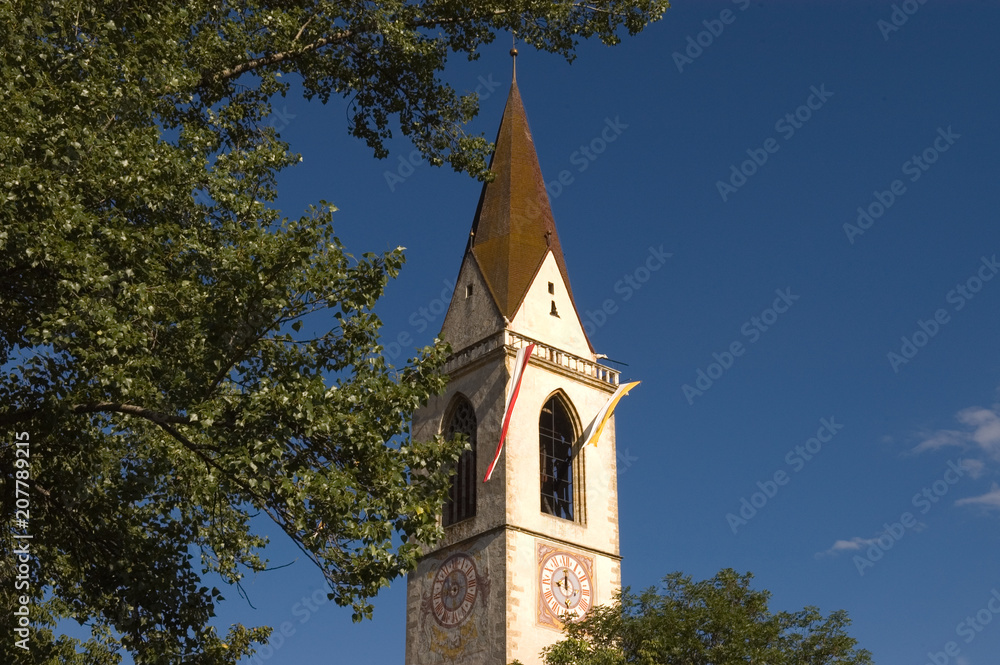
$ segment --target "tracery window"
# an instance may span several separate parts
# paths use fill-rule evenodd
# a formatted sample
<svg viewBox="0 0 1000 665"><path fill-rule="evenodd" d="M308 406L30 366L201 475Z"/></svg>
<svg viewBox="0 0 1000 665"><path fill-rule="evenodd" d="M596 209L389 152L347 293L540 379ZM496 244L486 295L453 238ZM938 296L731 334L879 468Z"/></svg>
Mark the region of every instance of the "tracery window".
<svg viewBox="0 0 1000 665"><path fill-rule="evenodd" d="M462 396L459 400L452 412L445 434L448 438L457 432L464 434L468 437L472 449L463 452L456 465L448 500L443 506L442 522L444 527L472 517L476 514L476 442L477 420L471 403Z"/></svg>
<svg viewBox="0 0 1000 665"><path fill-rule="evenodd" d="M562 400L554 396L546 402L541 411L539 426L541 498L541 512L569 520L574 520L573 483L573 452L574 430L570 416Z"/></svg>

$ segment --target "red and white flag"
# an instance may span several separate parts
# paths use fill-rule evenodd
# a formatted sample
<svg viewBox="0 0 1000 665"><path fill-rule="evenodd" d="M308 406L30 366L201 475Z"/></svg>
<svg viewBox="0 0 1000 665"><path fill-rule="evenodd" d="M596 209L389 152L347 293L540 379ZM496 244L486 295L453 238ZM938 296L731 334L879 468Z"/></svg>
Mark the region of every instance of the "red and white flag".
<svg viewBox="0 0 1000 665"><path fill-rule="evenodd" d="M513 410L518 394L524 370L536 344L532 343L518 350L515 362L514 372L511 381L511 387L506 399L505 410L500 438L494 458L487 471L484 482L489 480L499 459L504 443Z"/></svg>

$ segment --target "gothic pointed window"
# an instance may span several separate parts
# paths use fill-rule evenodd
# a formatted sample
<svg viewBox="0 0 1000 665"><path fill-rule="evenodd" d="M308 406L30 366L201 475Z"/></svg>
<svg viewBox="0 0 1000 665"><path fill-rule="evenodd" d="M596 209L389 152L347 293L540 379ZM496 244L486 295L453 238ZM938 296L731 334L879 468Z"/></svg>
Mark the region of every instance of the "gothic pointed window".
<svg viewBox="0 0 1000 665"><path fill-rule="evenodd" d="M463 452L457 463L450 490L449 497L443 508L442 525L447 526L472 517L476 514L476 441L477 421L473 407L468 400L460 396L453 410L445 431L445 436L450 438L455 432L465 434L472 448Z"/></svg>
<svg viewBox="0 0 1000 665"><path fill-rule="evenodd" d="M544 405L541 412L539 426L541 498L541 511L554 516L569 520L574 520L573 481L573 454L574 430L568 410L561 399L553 395Z"/></svg>

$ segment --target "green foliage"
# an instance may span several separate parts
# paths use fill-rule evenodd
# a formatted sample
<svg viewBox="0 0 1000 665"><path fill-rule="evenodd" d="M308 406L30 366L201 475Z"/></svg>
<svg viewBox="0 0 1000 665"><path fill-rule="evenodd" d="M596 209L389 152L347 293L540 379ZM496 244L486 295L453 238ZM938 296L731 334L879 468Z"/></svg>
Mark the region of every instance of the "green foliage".
<svg viewBox="0 0 1000 665"><path fill-rule="evenodd" d="M768 608L769 592L750 589L751 574L740 575L728 568L709 580L693 582L690 577L675 573L665 578L662 593L652 588L636 596L625 588L614 605L596 607L581 621L566 625L566 639L547 649L544 656L546 665L742 665L746 663L766 663L770 665L871 665L870 652L856 648L856 641L844 632L850 622L845 612L837 611L824 618L815 607L807 607L800 611L772 613Z"/></svg>
<svg viewBox="0 0 1000 665"><path fill-rule="evenodd" d="M325 573L333 600L354 608L356 620L372 614L368 599L415 564L419 542L434 542L450 471L464 441L409 441L406 432L412 411L445 386L439 370L449 350L438 342L396 370L383 358L374 304L403 263L402 250L352 257L332 233L333 206L322 201L296 220L274 209L276 174L300 160L266 123L272 101L296 75L310 98L350 97L349 130L384 158L392 126L411 138L429 160L485 178L488 142L461 129L477 110L476 96L460 97L437 77L451 51L474 55L499 32L513 29L527 43L571 58L578 38L596 36L609 44L659 18L667 2L614 0L595 7L566 2L286 2L105 2L16 0L0 4L0 204L0 461L5 479L13 475L15 431L30 435L32 649L27 655L4 640L0 662L114 663L126 651L139 663L234 663L267 637L269 629L237 626L220 636L210 624L222 592L203 585L203 574L214 571L230 584L266 567L266 541L254 528L253 515L266 515ZM4 486L0 579L13 579L13 486ZM57 622L68 617L90 627L92 639L84 643L57 634Z"/></svg>

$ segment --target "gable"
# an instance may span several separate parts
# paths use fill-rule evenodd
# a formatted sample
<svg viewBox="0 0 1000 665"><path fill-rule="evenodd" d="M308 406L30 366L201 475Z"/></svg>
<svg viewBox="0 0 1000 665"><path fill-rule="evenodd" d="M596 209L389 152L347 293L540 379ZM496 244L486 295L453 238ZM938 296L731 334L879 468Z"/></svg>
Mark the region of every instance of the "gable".
<svg viewBox="0 0 1000 665"><path fill-rule="evenodd" d="M555 258L550 250L544 258L511 322L510 328L514 331L543 343L584 358L593 359L594 355L573 301L572 294Z"/></svg>
<svg viewBox="0 0 1000 665"><path fill-rule="evenodd" d="M451 344L452 351L456 352L505 328L504 320L494 301L472 254L467 252L463 261L449 307L445 317L441 332L441 337Z"/></svg>

